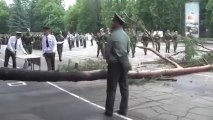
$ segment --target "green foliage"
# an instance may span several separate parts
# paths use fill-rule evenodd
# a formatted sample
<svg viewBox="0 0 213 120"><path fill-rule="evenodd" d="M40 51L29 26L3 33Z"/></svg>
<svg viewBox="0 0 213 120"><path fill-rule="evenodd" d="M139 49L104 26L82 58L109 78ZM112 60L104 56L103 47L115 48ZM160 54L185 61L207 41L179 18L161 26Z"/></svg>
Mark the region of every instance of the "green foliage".
<svg viewBox="0 0 213 120"><path fill-rule="evenodd" d="M87 71L101 69L106 69L107 67L107 65L105 61L101 60L97 60L97 61L91 59L87 59L83 61L77 64L77 65L76 67L76 63L70 60L69 59L68 64L65 64L61 66L59 66L59 71L69 72L78 70L81 71Z"/></svg>
<svg viewBox="0 0 213 120"><path fill-rule="evenodd" d="M36 32L41 31L43 26L50 26L54 31L52 32L58 31L64 29L64 18L65 12L64 8L62 4L63 1L61 0L13 0L13 4L9 7L10 14L8 22L8 26L10 27L11 32L18 31L26 31L26 28L31 28L31 30Z"/></svg>
<svg viewBox="0 0 213 120"><path fill-rule="evenodd" d="M205 23L207 27L210 31L211 35L213 32L213 0L208 0L208 2L206 6L206 12Z"/></svg>
<svg viewBox="0 0 213 120"><path fill-rule="evenodd" d="M13 4L11 4L10 9L10 14L8 22L8 26L9 26L11 32L20 31L26 31L27 27L28 29L30 25L30 20L28 12L29 10L29 0L13 0Z"/></svg>
<svg viewBox="0 0 213 120"><path fill-rule="evenodd" d="M0 28L0 34L3 33L7 33L9 29L7 25L7 21L9 17L9 8L6 3L5 0L0 0L0 26L1 30Z"/></svg>
<svg viewBox="0 0 213 120"><path fill-rule="evenodd" d="M196 38L192 37L184 37L183 41L184 39L185 49L185 57L186 61L190 61L194 59L193 58L197 55L198 55L197 51L195 50L197 49L196 44Z"/></svg>
<svg viewBox="0 0 213 120"><path fill-rule="evenodd" d="M42 29L43 26L50 26L54 31L52 32L54 32L65 29L64 28L64 19L65 11L62 5L62 0L37 0L34 8L33 9L34 14L36 19L35 25L38 27L33 31L38 31Z"/></svg>
<svg viewBox="0 0 213 120"><path fill-rule="evenodd" d="M100 12L101 8L101 4L100 0L77 0L77 2L74 6L70 7L68 11L66 12L65 21L65 22L67 26L67 30L75 31L80 32L93 32L99 30L101 26Z"/></svg>

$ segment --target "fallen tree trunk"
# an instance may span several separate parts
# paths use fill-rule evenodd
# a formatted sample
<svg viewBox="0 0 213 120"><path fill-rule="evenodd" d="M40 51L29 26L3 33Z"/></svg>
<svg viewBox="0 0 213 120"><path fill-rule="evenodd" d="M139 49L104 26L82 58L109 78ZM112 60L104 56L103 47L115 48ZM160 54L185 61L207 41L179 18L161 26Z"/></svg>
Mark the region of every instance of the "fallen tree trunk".
<svg viewBox="0 0 213 120"><path fill-rule="evenodd" d="M167 58L163 56L158 52L155 50L151 48L141 46L137 46L137 47L142 49L146 49L150 51L151 51L162 59L168 62L177 68L181 68L180 69L182 68L180 65L173 61L168 58Z"/></svg>
<svg viewBox="0 0 213 120"><path fill-rule="evenodd" d="M139 79L144 77L145 78L163 76L177 76L181 75L194 73L203 72L211 70L213 70L213 65L207 65L205 66L194 67L182 68L166 69L159 70L149 71L130 71L128 74L130 78L135 79Z"/></svg>
<svg viewBox="0 0 213 120"><path fill-rule="evenodd" d="M9 80L28 81L34 81L41 82L48 81L52 82L65 81L71 81L75 82L82 81L91 81L103 79L106 79L107 73L107 71L105 70L84 71L83 72L79 71L73 72L58 72L54 71L50 72L46 71L37 71L21 70L6 68L0 68L0 80ZM130 79L135 79L148 78L166 76L176 76L181 75L188 74L213 70L213 65L207 65L205 66L194 67L184 68L164 69L160 70L148 71L129 71L128 75Z"/></svg>

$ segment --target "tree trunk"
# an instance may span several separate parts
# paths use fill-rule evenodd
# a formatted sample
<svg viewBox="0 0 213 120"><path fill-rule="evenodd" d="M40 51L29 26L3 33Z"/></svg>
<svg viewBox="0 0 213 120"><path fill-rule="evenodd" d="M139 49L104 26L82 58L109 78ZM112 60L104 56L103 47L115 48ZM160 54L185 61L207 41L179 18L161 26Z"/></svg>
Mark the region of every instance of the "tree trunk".
<svg viewBox="0 0 213 120"><path fill-rule="evenodd" d="M105 70L84 71L83 72L79 71L75 72L58 72L54 71L50 72L46 71L37 71L21 70L6 68L0 68L0 80L9 80L28 81L35 81L40 82L49 81L53 82L62 81L71 81L75 82L82 81L91 81L95 80L106 79L107 73L107 71ZM148 71L129 71L128 75L129 77L130 78L135 79L148 78L162 76L174 76L188 74L200 72L208 71L213 69L213 65L207 65L205 66L194 67L184 68L164 69L160 70Z"/></svg>

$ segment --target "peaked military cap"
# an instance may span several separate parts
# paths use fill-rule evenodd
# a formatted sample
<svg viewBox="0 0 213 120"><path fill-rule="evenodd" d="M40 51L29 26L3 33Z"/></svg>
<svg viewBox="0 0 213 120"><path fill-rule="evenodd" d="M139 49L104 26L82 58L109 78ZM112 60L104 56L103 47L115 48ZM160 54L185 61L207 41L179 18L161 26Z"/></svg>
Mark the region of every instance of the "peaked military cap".
<svg viewBox="0 0 213 120"><path fill-rule="evenodd" d="M112 20L113 21L117 21L121 23L122 25L126 23L124 19L115 12L114 17Z"/></svg>

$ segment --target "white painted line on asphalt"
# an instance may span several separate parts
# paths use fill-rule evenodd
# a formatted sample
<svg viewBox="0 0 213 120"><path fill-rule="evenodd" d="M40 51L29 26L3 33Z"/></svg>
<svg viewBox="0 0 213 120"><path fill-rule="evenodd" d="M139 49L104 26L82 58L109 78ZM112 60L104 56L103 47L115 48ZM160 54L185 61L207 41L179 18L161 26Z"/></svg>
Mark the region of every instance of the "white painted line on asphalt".
<svg viewBox="0 0 213 120"><path fill-rule="evenodd" d="M74 97L87 103L91 105L101 109L104 110L105 110L105 108L90 101L84 98L79 96L64 89L55 84L50 82L45 82L48 84L55 87L56 88ZM133 120L133 119L120 115L116 113L114 113L115 115L125 120Z"/></svg>
<svg viewBox="0 0 213 120"><path fill-rule="evenodd" d="M21 86L26 86L27 84L27 83L20 81L12 83L7 83L8 86L12 87L16 86L14 87Z"/></svg>

